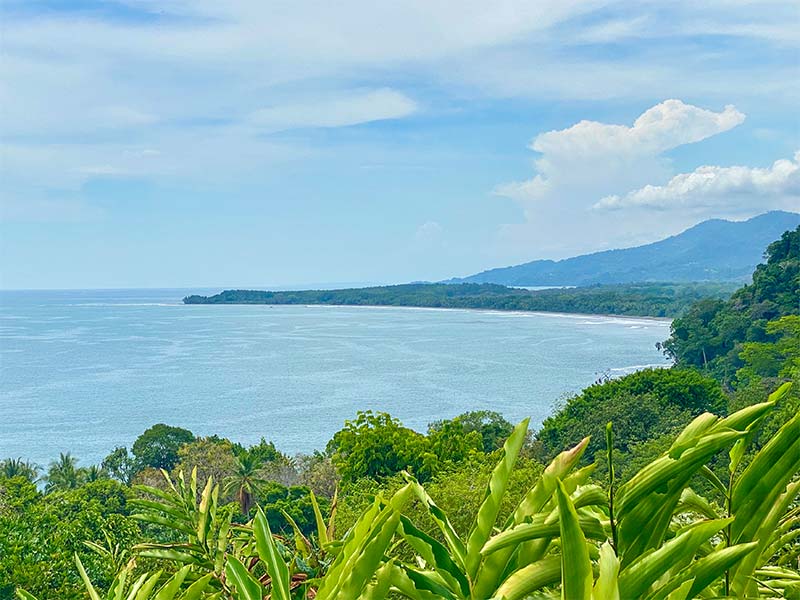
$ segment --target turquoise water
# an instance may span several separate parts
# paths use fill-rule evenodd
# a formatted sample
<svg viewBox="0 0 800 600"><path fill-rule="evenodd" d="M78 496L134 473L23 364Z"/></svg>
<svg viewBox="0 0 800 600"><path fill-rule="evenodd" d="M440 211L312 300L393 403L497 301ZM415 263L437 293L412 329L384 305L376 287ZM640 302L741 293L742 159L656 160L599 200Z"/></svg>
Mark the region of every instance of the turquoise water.
<svg viewBox="0 0 800 600"><path fill-rule="evenodd" d="M319 449L358 409L389 411L411 427L423 431L429 422L469 410L492 409L515 421L529 415L537 426L567 394L577 392L604 374L621 374L645 365L666 364L654 345L668 336L668 322L643 319L459 310L350 307L184 306L179 300L188 293L208 290L119 290L111 291L3 292L0 296L0 457L21 456L45 465L61 451L71 451L85 465L101 460L116 445L130 445L139 433L157 421L186 427L198 434L216 433L247 444L265 436L287 453Z"/></svg>

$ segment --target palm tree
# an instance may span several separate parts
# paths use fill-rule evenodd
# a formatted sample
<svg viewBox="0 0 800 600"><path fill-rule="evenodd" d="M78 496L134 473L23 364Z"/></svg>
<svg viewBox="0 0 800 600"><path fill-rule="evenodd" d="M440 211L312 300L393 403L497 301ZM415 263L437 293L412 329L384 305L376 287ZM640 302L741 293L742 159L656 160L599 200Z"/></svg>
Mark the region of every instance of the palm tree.
<svg viewBox="0 0 800 600"><path fill-rule="evenodd" d="M68 452L66 453L60 453L60 457L58 461L51 462L46 478L46 492L78 488L81 482L81 475L80 471L77 467L77 459Z"/></svg>
<svg viewBox="0 0 800 600"><path fill-rule="evenodd" d="M237 458L235 473L225 479L225 485L224 489L225 493L235 492L235 495L240 507L241 513L247 517L253 504L255 495L261 486L267 482L261 478L262 463L258 458L249 453L245 453Z"/></svg>
<svg viewBox="0 0 800 600"><path fill-rule="evenodd" d="M103 479L109 479L109 473L104 469L95 465L91 465L89 468L79 469L79 479L83 482L88 483L97 481Z"/></svg>
<svg viewBox="0 0 800 600"><path fill-rule="evenodd" d="M23 477L32 483L36 483L40 467L33 462L25 461L21 458L8 458L0 462L0 477L9 478L19 476Z"/></svg>

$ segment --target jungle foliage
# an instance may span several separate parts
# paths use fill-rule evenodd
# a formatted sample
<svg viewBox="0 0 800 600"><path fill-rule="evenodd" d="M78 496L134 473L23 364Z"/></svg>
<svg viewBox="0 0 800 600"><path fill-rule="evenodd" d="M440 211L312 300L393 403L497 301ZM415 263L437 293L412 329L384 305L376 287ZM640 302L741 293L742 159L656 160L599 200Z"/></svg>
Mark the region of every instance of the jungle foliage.
<svg viewBox="0 0 800 600"><path fill-rule="evenodd" d="M789 351L798 338L797 321L786 317L800 315L800 226L796 230L785 232L781 238L769 245L765 254L766 262L757 266L751 283L736 291L729 300L705 299L697 303L683 316L672 323L672 335L663 345L664 351L680 365L704 370L733 389L754 370L760 375L778 374L786 361L785 350ZM739 373L749 360L751 370ZM755 346L751 344L770 344L770 346ZM790 346L780 350L777 346Z"/></svg>
<svg viewBox="0 0 800 600"><path fill-rule="evenodd" d="M589 286L585 287L530 290L493 284L462 283L458 284L420 283L352 289L326 290L282 291L227 290L213 296L192 295L183 299L186 304L349 305L362 305L477 309L630 315L657 317L673 317L684 313L696 301L706 298L721 301L729 297L738 284L722 282L701 283L645 283Z"/></svg>
<svg viewBox="0 0 800 600"><path fill-rule="evenodd" d="M785 423L762 449L748 457L746 450L753 433L790 389L786 382L766 401L722 417L703 411L676 436L666 451L621 485L615 480L612 424L606 430L608 479L602 483L592 480L594 465L579 467L589 438L555 456L507 515L501 518L502 506L527 433L527 420L516 426L499 451L466 533L460 533L423 483L404 472L404 483L390 495L377 494L341 536L311 495L315 530L305 535L287 514L291 532L277 536L260 507L246 524L233 521L234 505L220 502L221 487L211 476L201 485L195 468L188 480L182 470L174 478L163 470L164 486L137 486L131 519L162 531L162 541L138 543L131 548L131 557L106 586L98 585L76 552L75 569L91 598L168 599L176 598L253 600L272 599L434 598L463 599L581 598L586 599L732 597L795 597L800 591L800 574L797 570L800 480L800 413ZM719 453L727 453L728 475L724 482L708 470L708 462ZM699 496L691 484L706 477L712 481L713 496ZM431 528L413 519L413 506L427 515ZM38 596L20 587L17 598L32 600Z"/></svg>
<svg viewBox="0 0 800 600"><path fill-rule="evenodd" d="M44 469L19 457L0 461L0 598L123 600L256 600L388 598L468 600L542 598L683 600L689 598L800 598L800 276L800 228L770 246L752 281L725 303L695 305L684 319L676 320L666 350L676 358L676 366L601 381L560 404L539 430L529 434L527 420L514 426L497 413L483 410L432 423L425 434L412 430L386 413L362 412L336 433L324 451L289 458L264 439L249 448L218 436L198 437L186 430L161 424L149 429L129 449L119 446L98 466L83 466L67 452Z"/></svg>

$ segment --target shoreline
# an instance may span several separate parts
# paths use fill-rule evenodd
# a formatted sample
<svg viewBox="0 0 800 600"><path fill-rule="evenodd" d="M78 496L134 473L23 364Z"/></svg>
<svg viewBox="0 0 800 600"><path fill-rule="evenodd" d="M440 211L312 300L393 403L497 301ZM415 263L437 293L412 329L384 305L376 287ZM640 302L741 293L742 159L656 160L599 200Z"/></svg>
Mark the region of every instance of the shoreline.
<svg viewBox="0 0 800 600"><path fill-rule="evenodd" d="M198 303L188 303L182 302L182 306L252 306L287 307L291 306L308 308L313 307L348 308L393 309L416 310L444 311L486 312L502 314L553 316L584 318L596 317L635 320L642 320L660 323L671 323L675 317L662 317L638 315L629 315L609 313L588 313L553 311L531 311L515 309L508 310L492 308L462 307L444 307L374 304L338 304L316 303L254 303L240 302Z"/></svg>

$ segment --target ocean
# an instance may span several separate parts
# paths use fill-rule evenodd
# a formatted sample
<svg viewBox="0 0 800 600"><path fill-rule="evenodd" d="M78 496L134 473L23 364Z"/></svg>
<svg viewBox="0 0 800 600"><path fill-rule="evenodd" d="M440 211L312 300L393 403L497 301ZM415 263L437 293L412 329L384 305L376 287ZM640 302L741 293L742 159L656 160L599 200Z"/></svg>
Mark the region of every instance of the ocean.
<svg viewBox="0 0 800 600"><path fill-rule="evenodd" d="M473 410L495 410L514 422L530 415L534 428L568 397L603 376L614 376L649 366L664 366L669 363L654 345L669 336L668 320L582 315L381 307L183 305L180 298L191 293L213 293L220 290L130 290L0 291L0 458L21 457L45 466L61 452L70 451L83 467L98 462L116 446L129 446L144 429L159 422L188 428L198 435L218 434L248 445L264 437L289 454L323 449L328 439L360 410L387 411L407 425L422 432L430 422Z"/></svg>

